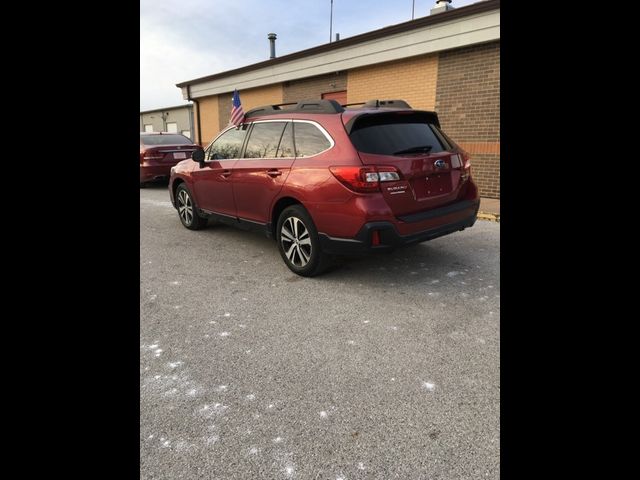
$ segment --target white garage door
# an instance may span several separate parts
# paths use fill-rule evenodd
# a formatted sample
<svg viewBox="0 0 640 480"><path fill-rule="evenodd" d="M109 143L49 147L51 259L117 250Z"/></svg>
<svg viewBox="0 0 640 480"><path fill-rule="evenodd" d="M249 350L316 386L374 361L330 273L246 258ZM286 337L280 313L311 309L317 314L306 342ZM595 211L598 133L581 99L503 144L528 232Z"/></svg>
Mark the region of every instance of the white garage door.
<svg viewBox="0 0 640 480"><path fill-rule="evenodd" d="M178 133L177 123L173 122L169 122L165 125L167 125L167 132L170 133Z"/></svg>
<svg viewBox="0 0 640 480"><path fill-rule="evenodd" d="M153 125L151 124L145 124L144 127L144 131L150 133L154 132L153 131Z"/></svg>

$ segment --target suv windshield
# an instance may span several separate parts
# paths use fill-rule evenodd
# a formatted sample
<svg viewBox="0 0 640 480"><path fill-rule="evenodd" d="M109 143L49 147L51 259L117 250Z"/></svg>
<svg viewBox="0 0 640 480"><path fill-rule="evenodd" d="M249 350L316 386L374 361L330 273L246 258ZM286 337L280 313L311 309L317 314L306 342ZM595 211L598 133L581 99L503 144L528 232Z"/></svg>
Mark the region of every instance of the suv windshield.
<svg viewBox="0 0 640 480"><path fill-rule="evenodd" d="M141 140L144 145L173 145L192 144L191 140L184 136L179 134L171 134L167 135L163 134L161 135L141 135Z"/></svg>
<svg viewBox="0 0 640 480"><path fill-rule="evenodd" d="M385 155L393 155L442 152L449 146L443 143L443 138L438 134L436 126L427 122L425 118L417 114L386 114L364 116L356 120L351 131L350 137L353 144L358 151L365 153Z"/></svg>

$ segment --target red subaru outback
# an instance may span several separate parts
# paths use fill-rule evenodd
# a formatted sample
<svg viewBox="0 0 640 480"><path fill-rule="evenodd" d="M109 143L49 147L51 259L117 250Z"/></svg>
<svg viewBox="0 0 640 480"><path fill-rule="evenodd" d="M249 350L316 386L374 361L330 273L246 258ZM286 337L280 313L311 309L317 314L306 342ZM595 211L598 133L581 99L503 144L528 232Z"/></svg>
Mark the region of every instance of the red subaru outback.
<svg viewBox="0 0 640 480"><path fill-rule="evenodd" d="M345 108L333 100L312 100L290 105L272 105L249 110L241 127L230 127L221 132L205 150L195 150L191 160L182 161L172 168L169 192L182 224L189 229L202 229L210 219L249 230L257 230L276 240L282 257L289 269L302 276L312 276L322 272L332 255L377 252L428 240L470 227L475 223L479 204L478 191L470 175L470 162L467 154L442 132L436 112L413 110L402 100L372 100L357 108Z"/></svg>

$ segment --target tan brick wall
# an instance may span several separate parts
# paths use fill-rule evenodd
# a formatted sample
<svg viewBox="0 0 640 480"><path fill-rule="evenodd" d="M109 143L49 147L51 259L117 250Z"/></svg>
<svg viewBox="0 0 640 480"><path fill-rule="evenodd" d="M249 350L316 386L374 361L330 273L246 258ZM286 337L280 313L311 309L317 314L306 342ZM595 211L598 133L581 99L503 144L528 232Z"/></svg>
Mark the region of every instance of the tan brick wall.
<svg viewBox="0 0 640 480"><path fill-rule="evenodd" d="M347 90L347 76L346 72L340 72L331 74L318 76L305 79L286 82L283 85L283 103L294 102L309 99L320 99L323 93L327 93Z"/></svg>
<svg viewBox="0 0 640 480"><path fill-rule="evenodd" d="M201 140L203 145L205 147L220 130L218 110L218 95L205 97L198 100L200 111L200 123L202 130ZM198 135L197 131L198 125L197 116L198 112L194 102L194 127L195 135L194 139L197 143Z"/></svg>
<svg viewBox="0 0 640 480"><path fill-rule="evenodd" d="M230 119L230 113L232 106L232 93L219 94L219 101L218 105L219 111L218 113L221 130L225 128L228 124ZM240 92L240 98L243 105L243 110L246 111L246 107L244 105L244 96L243 92Z"/></svg>
<svg viewBox="0 0 640 480"><path fill-rule="evenodd" d="M412 108L434 110L436 101L436 87L438 72L438 56L434 54L350 70L348 74L347 89L348 103L361 102L373 99L401 99L407 101Z"/></svg>
<svg viewBox="0 0 640 480"><path fill-rule="evenodd" d="M270 85L252 89L241 91L239 92L243 108L245 112L254 107L265 105L283 103L283 93L282 84L278 83L279 84Z"/></svg>
<svg viewBox="0 0 640 480"><path fill-rule="evenodd" d="M441 53L439 59L436 107L443 130L463 148L469 152L472 160L472 174L479 187L481 195L492 198L500 198L500 41L457 49Z"/></svg>
<svg viewBox="0 0 640 480"><path fill-rule="evenodd" d="M239 91L241 103L244 111L246 112L250 109L258 106L283 103L283 92L282 83ZM229 123L232 104L232 92L219 95L218 112L219 115L220 129L224 129Z"/></svg>

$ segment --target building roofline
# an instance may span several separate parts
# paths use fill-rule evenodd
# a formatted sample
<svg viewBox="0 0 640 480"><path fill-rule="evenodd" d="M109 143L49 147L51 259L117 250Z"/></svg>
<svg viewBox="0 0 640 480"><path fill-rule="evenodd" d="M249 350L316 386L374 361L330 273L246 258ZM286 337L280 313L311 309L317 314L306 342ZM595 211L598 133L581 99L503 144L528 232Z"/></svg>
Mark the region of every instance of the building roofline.
<svg viewBox="0 0 640 480"><path fill-rule="evenodd" d="M188 108L192 108L192 104L189 103L181 105L166 107L161 107L154 109L144 111L140 111L140 114L145 114L163 111L164 110L170 110L188 107Z"/></svg>
<svg viewBox="0 0 640 480"><path fill-rule="evenodd" d="M312 55L338 49L350 45L354 45L375 39L424 27L488 11L500 9L500 0L485 0L466 6L433 15L430 15L398 24L393 25L336 41L296 52L283 56L238 68L203 77L190 80L176 84L176 87L180 88L232 75L239 74L265 67L271 66Z"/></svg>

